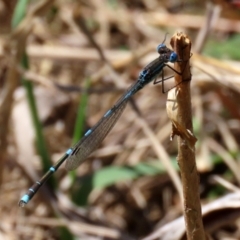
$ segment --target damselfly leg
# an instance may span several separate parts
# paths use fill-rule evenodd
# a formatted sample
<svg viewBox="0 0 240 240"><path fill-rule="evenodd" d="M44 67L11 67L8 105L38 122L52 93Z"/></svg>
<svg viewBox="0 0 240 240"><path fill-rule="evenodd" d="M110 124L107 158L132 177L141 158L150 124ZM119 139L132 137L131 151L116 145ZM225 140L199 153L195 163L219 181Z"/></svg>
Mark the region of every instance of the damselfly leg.
<svg viewBox="0 0 240 240"><path fill-rule="evenodd" d="M185 79L176 85L172 87L167 89L168 90L165 90L164 83L165 81L174 77L173 75L165 78L164 75L164 68L161 73L161 79L159 80L155 79L153 83L154 85L160 83L161 81L162 85L162 93L167 93L167 92L181 84L181 83L185 81L189 81L191 79ZM175 62L186 62L185 64L182 72L180 72L175 69L171 66L166 63L165 62L165 67L167 67L177 74L181 76L184 72L186 68L188 62L192 55L192 52L188 60L182 61L184 60L178 60ZM159 50L158 52L160 52ZM162 52L161 53L162 55Z"/></svg>

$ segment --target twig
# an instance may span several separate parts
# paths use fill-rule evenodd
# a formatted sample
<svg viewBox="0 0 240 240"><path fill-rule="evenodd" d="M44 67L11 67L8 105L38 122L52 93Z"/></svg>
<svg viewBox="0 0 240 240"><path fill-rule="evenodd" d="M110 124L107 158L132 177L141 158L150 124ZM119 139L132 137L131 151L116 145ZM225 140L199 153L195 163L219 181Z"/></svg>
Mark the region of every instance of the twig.
<svg viewBox="0 0 240 240"><path fill-rule="evenodd" d="M191 76L189 63L191 43L187 36L186 36L181 33L177 33L171 40L171 44L174 50L178 54L178 58L182 61L175 63L175 69L183 74L176 74L175 81L177 87L169 92L167 106L168 115L172 122L173 126L173 130L172 137L178 134L178 156L177 158L181 174L183 188L184 208L184 215L186 228L186 232L188 240L205 240L205 235L203 227L201 209L198 186L199 182L195 159L195 144L197 140L193 134L191 104L190 84Z"/></svg>

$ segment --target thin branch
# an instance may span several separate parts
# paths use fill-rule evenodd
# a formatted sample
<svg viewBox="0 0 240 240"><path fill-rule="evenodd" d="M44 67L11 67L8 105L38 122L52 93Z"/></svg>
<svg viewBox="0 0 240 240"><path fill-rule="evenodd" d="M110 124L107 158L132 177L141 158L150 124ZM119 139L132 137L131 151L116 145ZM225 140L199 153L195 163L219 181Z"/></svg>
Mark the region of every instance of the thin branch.
<svg viewBox="0 0 240 240"><path fill-rule="evenodd" d="M183 188L184 208L184 215L186 228L186 232L188 240L205 240L205 235L202 220L201 207L199 195L199 181L195 159L195 144L197 139L193 136L192 118L190 85L191 75L189 63L191 43L187 36L186 36L181 33L177 33L171 40L171 44L174 50L178 55L180 62L175 63L175 69L183 74L176 74L175 79L175 83L177 87L169 92L167 106L168 115L172 122L173 126L173 130L172 137L178 134L178 156L177 158L181 174Z"/></svg>

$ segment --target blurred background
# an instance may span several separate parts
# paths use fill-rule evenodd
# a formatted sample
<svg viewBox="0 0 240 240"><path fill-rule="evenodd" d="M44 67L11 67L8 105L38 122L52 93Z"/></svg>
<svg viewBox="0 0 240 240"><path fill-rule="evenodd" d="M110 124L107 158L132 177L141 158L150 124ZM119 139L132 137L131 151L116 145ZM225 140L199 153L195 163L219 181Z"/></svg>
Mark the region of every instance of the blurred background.
<svg viewBox="0 0 240 240"><path fill-rule="evenodd" d="M0 239L184 239L184 225L181 200L175 186L180 177L177 162L177 140L170 141L171 127L165 108L167 95L162 93L161 84L155 85L150 83L134 96L133 100L141 114L141 119L130 103L126 108L116 125L100 146L76 171L68 172L62 166L48 182L24 208L18 207L18 202L32 184L36 181L55 163L61 158L66 150L71 146L109 110L129 86L137 80L140 71L151 61L158 57L156 49L168 33L165 43L170 48L170 40L174 33L183 32L188 35L192 43L192 56L190 60L192 75L191 87L194 133L198 140L196 147L196 158L199 174L200 193L203 210L203 220L206 231L214 239L240 239L240 195L239 191L240 177L240 156L239 151L240 129L240 0L190 1L180 1L134 0L130 1L104 0L65 0L13 1L1 0L0 5L0 159ZM166 162L170 162L178 179L174 181L164 166ZM173 72L166 69L163 76L172 76Z"/></svg>

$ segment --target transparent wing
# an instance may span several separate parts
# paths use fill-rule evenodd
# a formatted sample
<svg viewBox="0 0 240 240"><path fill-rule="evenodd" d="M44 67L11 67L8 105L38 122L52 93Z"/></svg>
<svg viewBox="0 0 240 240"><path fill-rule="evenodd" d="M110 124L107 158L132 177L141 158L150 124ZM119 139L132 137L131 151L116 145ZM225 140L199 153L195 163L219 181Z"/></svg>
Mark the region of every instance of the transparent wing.
<svg viewBox="0 0 240 240"><path fill-rule="evenodd" d="M110 110L108 114L101 119L91 130L90 128L90 133L82 138L73 148L73 151L71 155L67 158L66 162L66 166L65 166L68 171L76 169L100 144L104 139L109 132L113 127L121 115L126 106L127 103L129 98L120 102L122 103L117 105L116 105Z"/></svg>
<svg viewBox="0 0 240 240"><path fill-rule="evenodd" d="M161 72L163 67L164 67L164 63L161 59L157 58L152 62L148 65L145 68L140 74L138 80L131 86L128 89L117 102L103 117L93 128L88 131L85 135L72 149L73 151L66 161L66 169L70 171L77 168L93 151L97 148L106 136L113 127L121 115L126 106L129 99L131 97L137 92L150 82Z"/></svg>

